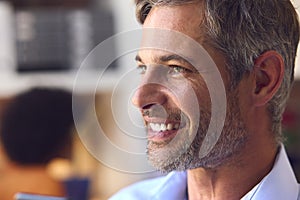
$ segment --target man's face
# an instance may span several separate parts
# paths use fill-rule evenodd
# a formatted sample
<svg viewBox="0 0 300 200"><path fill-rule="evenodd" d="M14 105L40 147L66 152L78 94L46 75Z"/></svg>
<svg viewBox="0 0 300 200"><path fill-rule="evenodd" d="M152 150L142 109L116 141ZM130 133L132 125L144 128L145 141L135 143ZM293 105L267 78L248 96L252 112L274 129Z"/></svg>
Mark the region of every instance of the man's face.
<svg viewBox="0 0 300 200"><path fill-rule="evenodd" d="M139 51L137 58L138 65L141 70L142 81L140 86L133 97L133 102L142 112L147 130L148 142L148 153L149 159L155 167L163 171L179 170L183 170L201 167L215 167L224 163L233 154L240 150L246 140L246 133L244 125L240 115L240 110L238 106L238 89L227 93L227 112L227 116L222 134L218 141L210 153L204 157L199 157L199 152L204 139L206 135L211 118L211 111L212 103L207 85L201 74L201 69L191 65L187 60L171 52L155 49L143 49ZM199 4L187 4L189 5L174 6L170 7L164 6L153 8L149 14L142 28L149 28L166 29L182 33L188 37L203 45L216 64L224 82L225 88L228 88L229 80L228 75L225 69L225 59L222 55L205 44L201 26L204 17L203 10ZM183 41L175 41L170 34L170 37L156 38L171 46L173 45L174 51ZM157 42L147 34L143 34L143 41L150 41ZM190 52L187 56L193 59L204 59Z"/></svg>

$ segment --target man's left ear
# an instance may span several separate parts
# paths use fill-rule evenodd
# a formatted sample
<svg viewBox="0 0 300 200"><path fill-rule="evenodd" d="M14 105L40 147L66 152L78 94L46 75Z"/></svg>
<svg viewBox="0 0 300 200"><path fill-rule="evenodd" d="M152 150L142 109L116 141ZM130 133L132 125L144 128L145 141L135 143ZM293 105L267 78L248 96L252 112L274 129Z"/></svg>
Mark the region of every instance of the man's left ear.
<svg viewBox="0 0 300 200"><path fill-rule="evenodd" d="M264 105L272 98L279 88L283 80L284 74L284 63L283 59L281 55L275 51L271 50L273 51L268 51L259 56L255 61L254 71L255 81L256 84L253 93L253 99L256 105L256 106L260 106Z"/></svg>

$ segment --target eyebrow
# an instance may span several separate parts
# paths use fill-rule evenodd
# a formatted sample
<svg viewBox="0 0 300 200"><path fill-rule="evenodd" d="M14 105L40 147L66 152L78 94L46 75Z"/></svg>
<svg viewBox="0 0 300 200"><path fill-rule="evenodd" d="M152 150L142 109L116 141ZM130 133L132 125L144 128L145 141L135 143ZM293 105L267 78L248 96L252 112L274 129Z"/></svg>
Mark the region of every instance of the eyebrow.
<svg viewBox="0 0 300 200"><path fill-rule="evenodd" d="M170 55L165 55L157 57L155 57L155 61L160 62L166 62L174 60L184 63L188 63L185 59L178 55L174 54L168 54ZM143 62L141 57L138 55L136 55L135 60L139 62Z"/></svg>

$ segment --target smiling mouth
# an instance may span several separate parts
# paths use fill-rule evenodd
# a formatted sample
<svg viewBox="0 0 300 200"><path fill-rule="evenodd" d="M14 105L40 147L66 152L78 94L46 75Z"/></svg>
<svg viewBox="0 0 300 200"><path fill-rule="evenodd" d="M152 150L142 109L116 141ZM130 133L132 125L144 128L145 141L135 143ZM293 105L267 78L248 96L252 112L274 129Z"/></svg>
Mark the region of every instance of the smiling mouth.
<svg viewBox="0 0 300 200"><path fill-rule="evenodd" d="M162 123L149 123L149 127L152 131L157 132L161 132L168 131L177 130L179 129L180 123L166 123L168 124Z"/></svg>
<svg viewBox="0 0 300 200"><path fill-rule="evenodd" d="M173 138L177 134L178 130L182 128L184 125L178 122L170 123L154 123L152 122L147 124L148 132L148 139L154 141L160 141L169 140Z"/></svg>

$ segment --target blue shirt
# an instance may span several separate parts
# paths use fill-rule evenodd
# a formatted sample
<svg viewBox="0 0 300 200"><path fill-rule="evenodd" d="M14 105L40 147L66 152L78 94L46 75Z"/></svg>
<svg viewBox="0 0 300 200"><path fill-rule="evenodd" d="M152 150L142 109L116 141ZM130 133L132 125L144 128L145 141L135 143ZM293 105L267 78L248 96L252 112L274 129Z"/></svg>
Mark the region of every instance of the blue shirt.
<svg viewBox="0 0 300 200"><path fill-rule="evenodd" d="M269 174L263 178L263 180L247 193L241 200L300 200L299 190L299 186L289 161L284 147L282 146L277 156L273 167ZM111 200L187 200L187 176L186 172L180 172L174 171L165 176L140 182L123 189L109 199Z"/></svg>

